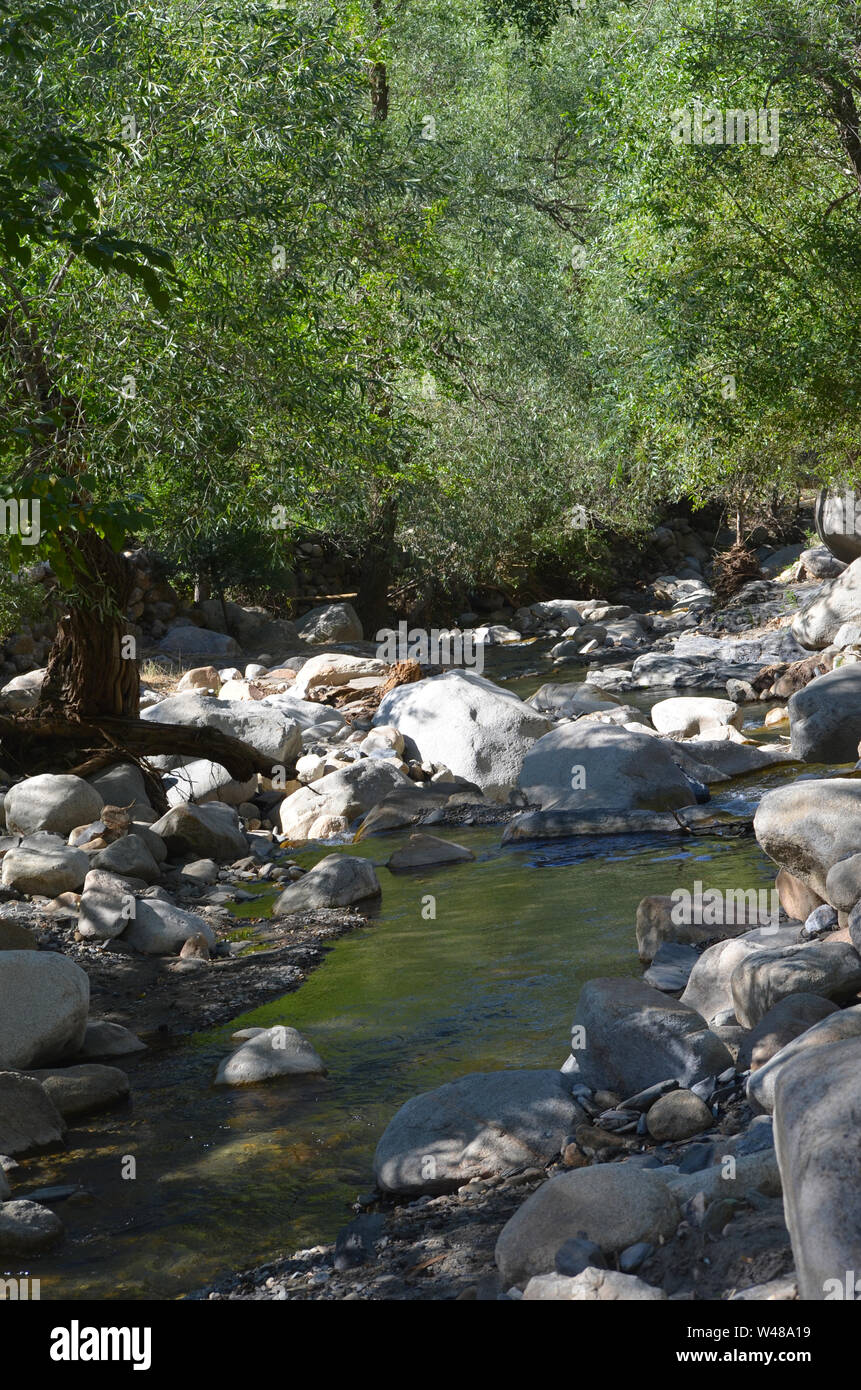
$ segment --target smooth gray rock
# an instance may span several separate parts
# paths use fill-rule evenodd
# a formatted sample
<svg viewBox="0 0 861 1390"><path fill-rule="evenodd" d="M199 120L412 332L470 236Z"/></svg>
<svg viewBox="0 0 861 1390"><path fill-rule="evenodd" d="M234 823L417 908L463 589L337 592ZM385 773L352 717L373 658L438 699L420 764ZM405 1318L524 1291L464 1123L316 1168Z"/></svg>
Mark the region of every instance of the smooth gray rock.
<svg viewBox="0 0 861 1390"><path fill-rule="evenodd" d="M277 899L271 912L275 917L322 908L342 907L381 896L381 888L373 863L368 859L342 854L332 854L321 860L300 879L290 885Z"/></svg>
<svg viewBox="0 0 861 1390"><path fill-rule="evenodd" d="M83 1042L89 1005L89 980L86 972L66 956L50 951L0 951L0 1064L20 1068L56 1061L75 1054Z"/></svg>
<svg viewBox="0 0 861 1390"><path fill-rule="evenodd" d="M812 994L839 1001L851 999L861 990L861 956L849 943L824 940L805 945L755 951L743 958L734 969L731 982L734 1011L741 1026L752 1028L781 1000L794 994Z"/></svg>
<svg viewBox="0 0 861 1390"><path fill-rule="evenodd" d="M831 866L827 874L825 884L827 902L840 911L850 912L861 897L861 852L841 860Z"/></svg>
<svg viewBox="0 0 861 1390"><path fill-rule="evenodd" d="M49 833L42 841L35 835L25 840L18 846L8 851L3 858L1 878L3 885L28 895L39 895L54 898L67 891L78 891L82 886L89 867L89 859L85 852L62 844Z"/></svg>
<svg viewBox="0 0 861 1390"><path fill-rule="evenodd" d="M141 712L142 720L160 723L176 723L198 728L206 727L217 729L246 743L263 757L271 760L273 767L290 765L301 750L301 729L282 712L258 701L228 701L188 691L170 697Z"/></svg>
<svg viewBox="0 0 861 1390"><path fill-rule="evenodd" d="M124 897L115 893L105 893L90 890L82 894L77 925L78 934L85 940L111 940L121 935L126 929L129 923L131 910L136 910L133 895L129 894Z"/></svg>
<svg viewBox="0 0 861 1390"><path fill-rule="evenodd" d="M205 659L223 659L227 657L238 657L242 655L241 648L233 637L205 628L201 628L191 625L183 625L171 629L158 644L158 648L162 653L186 661L193 659L199 663Z"/></svg>
<svg viewBox="0 0 861 1390"><path fill-rule="evenodd" d="M769 1113L773 1111L776 1082L784 1066L800 1053L813 1048L819 1055L820 1076L828 1075L820 1049L853 1038L861 1038L861 1005L855 1005L829 1015L787 1044L759 1069L751 1074L746 1089L748 1099L755 1109Z"/></svg>
<svg viewBox="0 0 861 1390"><path fill-rule="evenodd" d="M294 841L329 838L333 835L346 832L355 820L400 788L415 793L415 785L392 761L367 757L339 770L325 775L310 786L306 786L284 798L280 804L279 815L282 833Z"/></svg>
<svg viewBox="0 0 861 1390"><path fill-rule="evenodd" d="M673 761L668 747L662 740L615 725L579 721L559 726L539 739L525 755L518 783L531 802L539 805L542 810L664 811L692 805L696 798L690 783Z"/></svg>
<svg viewBox="0 0 861 1390"><path fill-rule="evenodd" d="M58 1146L62 1143L66 1127L61 1115L43 1087L35 1080L18 1072L0 1070L0 1152L12 1156L18 1156Z"/></svg>
<svg viewBox="0 0 861 1390"><path fill-rule="evenodd" d="M827 1301L846 1297L847 1275L850 1271L851 1299L857 1299L855 1282L861 1275L858 1258L861 1251L861 1149L856 1141L861 1112L861 1038L851 1038L826 1047L801 1052L784 1065L775 1084L775 1146L783 1183L785 1213L795 1259L800 1299L808 1301Z"/></svg>
<svg viewBox="0 0 861 1390"><path fill-rule="evenodd" d="M152 826L153 832L163 838L170 854L194 854L221 862L230 862L248 855L248 842L240 828L238 816L232 808L220 803L209 803L204 806L186 805L174 808Z"/></svg>
<svg viewBox="0 0 861 1390"><path fill-rule="evenodd" d="M91 776L87 780L103 799L104 804L117 806L129 809L133 819L135 811L140 808L151 809L146 783L139 768L130 763L118 763Z"/></svg>
<svg viewBox="0 0 861 1390"><path fill-rule="evenodd" d="M253 775L245 781L237 781L219 764L210 760L198 759L177 768L171 773L172 781L167 788L167 798L170 806L191 802L202 804L212 801L219 801L236 807L249 800L257 791L257 776Z"/></svg>
<svg viewBox="0 0 861 1390"><path fill-rule="evenodd" d="M769 857L825 900L827 875L833 864L861 851L861 781L847 778L801 780L768 792L762 798L754 818L754 832L761 847Z"/></svg>
<svg viewBox="0 0 861 1390"><path fill-rule="evenodd" d="M315 606L295 623L297 634L303 641L316 645L331 643L347 643L363 640L363 630L361 622L353 606L348 601Z"/></svg>
<svg viewBox="0 0 861 1390"><path fill-rule="evenodd" d="M792 754L800 760L815 763L836 762L856 763L858 756L858 747L861 740L861 663L842 665L818 677L792 695L788 702Z"/></svg>
<svg viewBox="0 0 861 1390"><path fill-rule="evenodd" d="M838 1011L838 1006L828 999L810 993L796 993L783 998L762 1016L752 1030L746 1033L738 1054L737 1067L739 1071L758 1070L791 1041L825 1018Z"/></svg>
<svg viewBox="0 0 861 1390"><path fill-rule="evenodd" d="M571 1094L570 1081L559 1072L548 1070L513 1070L468 1075L406 1101L390 1121L377 1146L374 1161L375 1180L383 1191L418 1194L450 1191L475 1178L507 1175L548 1161L558 1154L564 1139L585 1116Z"/></svg>
<svg viewBox="0 0 861 1390"><path fill-rule="evenodd" d="M85 1035L78 1055L80 1059L92 1060L124 1056L147 1049L146 1045L130 1030L121 1025L104 1020L90 1020L87 1024Z"/></svg>
<svg viewBox="0 0 861 1390"><path fill-rule="evenodd" d="M82 778L72 775L42 774L24 780L11 787L5 798L4 807L7 829L26 836L42 830L66 836L77 827L98 819L104 803L98 791Z"/></svg>
<svg viewBox="0 0 861 1390"><path fill-rule="evenodd" d="M100 1112L121 1102L128 1096L130 1089L128 1075L118 1068L94 1063L85 1063L58 1069L36 1069L28 1074L41 1084L48 1096L65 1120L72 1120L88 1114Z"/></svg>
<svg viewBox="0 0 861 1390"><path fill-rule="evenodd" d="M301 1075L322 1076L327 1072L324 1063L310 1043L295 1029L277 1024L274 1028L262 1030L246 1040L219 1065L215 1080L216 1085L242 1085L255 1084L280 1077Z"/></svg>
<svg viewBox="0 0 861 1390"><path fill-rule="evenodd" d="M407 844L393 853L388 860L386 865L391 872L426 869L439 865L474 861L475 855L464 846L432 835L420 833L411 835Z"/></svg>
<svg viewBox="0 0 861 1390"><path fill-rule="evenodd" d="M666 1184L655 1172L621 1164L604 1163L556 1175L532 1193L501 1230L494 1256L505 1286L521 1285L534 1276L553 1273L555 1252L565 1239L584 1233L587 1239L595 1241L609 1257L642 1240L655 1244L674 1233L680 1221L679 1205Z"/></svg>
<svg viewBox="0 0 861 1390"><path fill-rule="evenodd" d="M572 1055L577 1064L576 1078L591 1087L618 1092L622 1096L637 1092L673 1077L686 1087L732 1066L732 1057L724 1045L708 1028L704 1018L682 1000L676 1000L634 979L611 978L590 980L580 991L572 1029Z"/></svg>
<svg viewBox="0 0 861 1390"><path fill-rule="evenodd" d="M188 939L197 935L203 935L209 947L214 947L216 943L215 933L204 918L183 910L170 903L154 899L138 899L135 917L128 924L122 938L136 950L147 955L176 955Z"/></svg>
<svg viewBox="0 0 861 1390"><path fill-rule="evenodd" d="M93 856L91 863L93 868L102 869L120 876L130 876L141 879L147 883L154 883L160 880L161 874L160 868L143 837L136 833L130 833L113 842Z"/></svg>

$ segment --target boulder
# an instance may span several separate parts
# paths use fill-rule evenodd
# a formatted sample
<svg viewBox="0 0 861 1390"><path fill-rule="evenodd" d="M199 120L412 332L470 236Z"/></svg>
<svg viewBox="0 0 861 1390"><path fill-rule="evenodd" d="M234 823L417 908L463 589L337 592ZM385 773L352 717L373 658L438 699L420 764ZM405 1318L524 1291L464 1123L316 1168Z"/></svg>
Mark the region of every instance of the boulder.
<svg viewBox="0 0 861 1390"><path fill-rule="evenodd" d="M122 939L136 950L147 955L177 955L184 944L190 938L202 933L211 949L216 943L215 934L207 922L201 917L158 899L139 899L136 904L135 917L128 923Z"/></svg>
<svg viewBox="0 0 861 1390"><path fill-rule="evenodd" d="M400 787L415 792L415 786L400 769L387 760L362 759L347 767L319 778L311 787L306 787L285 798L280 805L279 814L282 833L294 841L328 838L333 835L345 833L355 820Z"/></svg>
<svg viewBox="0 0 861 1390"><path fill-rule="evenodd" d="M289 692L281 692L266 697L258 703L258 708L270 708L276 710L298 725L304 738L316 742L321 738L329 738L345 727L345 720L338 710L331 706L300 699Z"/></svg>
<svg viewBox="0 0 861 1390"><path fill-rule="evenodd" d="M746 902L734 911L735 922L718 924L676 920L681 916L678 902L670 895L650 895L640 901L637 908L636 931L640 961L645 964L652 961L663 944L672 943L695 945L720 937L727 938L744 934L759 922L759 910L750 910Z"/></svg>
<svg viewBox="0 0 861 1390"><path fill-rule="evenodd" d="M245 781L237 781L220 764L204 759L198 759L174 770L167 788L167 797L170 807L189 802L200 804L212 801L218 801L235 806L249 801L257 792L257 776L253 775Z"/></svg>
<svg viewBox="0 0 861 1390"><path fill-rule="evenodd" d="M147 1049L146 1045L130 1030L121 1025L104 1020L89 1020L78 1057L89 1060L124 1056Z"/></svg>
<svg viewBox="0 0 861 1390"><path fill-rule="evenodd" d="M139 809L151 810L146 784L139 768L129 763L117 763L91 776L87 780L103 799L104 804L127 808L134 820Z"/></svg>
<svg viewBox="0 0 861 1390"><path fill-rule="evenodd" d="M213 728L244 742L264 758L271 760L273 767L290 764L301 750L301 728L283 712L264 702L227 701L190 691L169 697L140 713L143 720L159 723L175 723L197 728Z"/></svg>
<svg viewBox="0 0 861 1390"><path fill-rule="evenodd" d="M177 692L181 693L187 690L195 690L218 694L221 684L221 679L218 671L213 665L207 665L190 669L184 673L177 685Z"/></svg>
<svg viewBox="0 0 861 1390"><path fill-rule="evenodd" d="M579 1275L570 1278L556 1273L531 1278L523 1291L523 1301L632 1301L665 1300L667 1296L663 1290L649 1285L636 1276L602 1268L588 1267Z"/></svg>
<svg viewBox="0 0 861 1390"><path fill-rule="evenodd" d="M158 651L182 661L193 660L222 660L227 657L242 656L241 648L235 639L227 634L191 625L182 625L171 629L158 644Z"/></svg>
<svg viewBox="0 0 861 1390"><path fill-rule="evenodd" d="M776 877L775 886L781 908L791 920L805 922L812 911L822 905L823 899L809 888L786 869L780 869Z"/></svg>
<svg viewBox="0 0 861 1390"><path fill-rule="evenodd" d="M776 1152L783 1183L784 1209L797 1269L799 1299L808 1301L857 1300L861 1241L861 1149L855 1139L861 1117L861 1039L854 1037L818 1050L804 1050L783 1066L775 1086L774 1104Z"/></svg>
<svg viewBox="0 0 861 1390"><path fill-rule="evenodd" d="M861 955L848 943L827 940L773 950L767 949L752 952L739 961L732 974L731 985L735 1014L742 1027L752 1028L782 999L794 994L813 994L840 1001L854 998L861 989Z"/></svg>
<svg viewBox="0 0 861 1390"><path fill-rule="evenodd" d="M317 1076L325 1075L326 1069L320 1057L310 1043L294 1028L278 1025L272 1028L262 1030L243 1042L235 1051L220 1064L215 1079L215 1085L241 1085L254 1084L279 1077L304 1075Z"/></svg>
<svg viewBox="0 0 861 1390"><path fill-rule="evenodd" d="M831 1014L809 1028L786 1045L767 1062L751 1075L747 1084L747 1097L756 1110L771 1112L774 1108L776 1083L783 1068L801 1053L811 1049L817 1052L816 1064L819 1069L820 1078L827 1076L827 1066L823 1060L829 1054L818 1051L849 1039L861 1039L861 1005L856 1005Z"/></svg>
<svg viewBox="0 0 861 1390"><path fill-rule="evenodd" d="M294 625L300 639L313 645L319 645L327 643L348 643L362 640L364 635L361 622L353 606L348 602L321 605L311 609Z"/></svg>
<svg viewBox="0 0 861 1390"><path fill-rule="evenodd" d="M386 662L377 659L338 653L324 653L310 658L303 664L291 688L291 693L303 700L307 698L309 691L319 686L337 687L347 684L357 677L370 676L383 677L388 669Z"/></svg>
<svg viewBox="0 0 861 1390"><path fill-rule="evenodd" d="M455 670L396 688L383 697L373 723L395 726L405 738L407 755L421 761L441 764L484 790L513 787L517 782L525 755L537 740L551 729L552 723L514 694L473 673Z"/></svg>
<svg viewBox="0 0 861 1390"><path fill-rule="evenodd" d="M619 978L589 980L580 991L572 1031L572 1049L577 1079L594 1088L631 1095L672 1077L687 1087L732 1065L731 1054L708 1027L703 1017L683 1001L673 999L638 980Z"/></svg>
<svg viewBox="0 0 861 1390"><path fill-rule="evenodd" d="M543 1165L556 1156L574 1125L586 1118L571 1094L570 1083L561 1073L550 1070L513 1070L468 1075L406 1101L389 1122L378 1144L374 1159L376 1182L383 1191L413 1194L451 1191L474 1178L505 1176L537 1164Z"/></svg>
<svg viewBox="0 0 861 1390"><path fill-rule="evenodd" d="M0 1063L22 1069L36 1064L53 1062L75 1054L83 1042L89 1005L89 980L86 972L68 957L49 951L9 951L0 953Z"/></svg>
<svg viewBox="0 0 861 1390"><path fill-rule="evenodd" d="M161 876L161 871L147 844L139 833L131 833L116 840L93 856L91 864L94 869L100 869L121 876L129 876L140 879L149 884L157 882Z"/></svg>
<svg viewBox="0 0 861 1390"><path fill-rule="evenodd" d="M601 696L595 691L581 685L572 683L545 683L526 701L537 709L540 714L555 719L575 719L585 714L598 713L613 713L623 708L615 701Z"/></svg>
<svg viewBox="0 0 861 1390"><path fill-rule="evenodd" d="M802 646L808 649L822 650L831 643L840 627L845 623L861 617L861 565L856 558L838 577L824 582L809 601L803 606L792 622L792 633Z"/></svg>
<svg viewBox="0 0 861 1390"><path fill-rule="evenodd" d="M556 1249L568 1238L582 1234L599 1245L606 1256L613 1256L640 1240L654 1245L674 1234L680 1220L680 1207L665 1182L650 1171L628 1165L604 1163L560 1174L539 1187L506 1223L496 1243L495 1257L505 1287L525 1284L531 1277L553 1272Z"/></svg>
<svg viewBox="0 0 861 1390"><path fill-rule="evenodd" d="M855 762L861 733L861 663L842 665L818 677L791 696L788 705L791 734L791 751L797 759L807 762Z"/></svg>
<svg viewBox="0 0 861 1390"><path fill-rule="evenodd" d="M16 1200L0 1203L0 1255L28 1258L54 1246L62 1239L64 1230L62 1221L46 1206L29 1200Z"/></svg>
<svg viewBox="0 0 861 1390"><path fill-rule="evenodd" d="M643 810L664 811L692 805L697 800L691 784L673 761L667 746L661 741L616 725L581 722L563 724L543 736L526 752L518 781L530 802L539 804L542 810Z"/></svg>
<svg viewBox="0 0 861 1390"><path fill-rule="evenodd" d="M81 888L90 864L86 852L66 846L55 836L47 834L43 838L32 836L4 855L0 875L3 885L29 895L41 895L54 898L65 892L76 891Z"/></svg>
<svg viewBox="0 0 861 1390"><path fill-rule="evenodd" d="M550 628L558 628L561 632L573 627L578 627L583 621L578 604L574 600L558 599L537 602L531 605L528 610L538 621L539 626L545 629Z"/></svg>
<svg viewBox="0 0 861 1390"><path fill-rule="evenodd" d="M828 579L835 578L845 570L846 564L831 553L827 546L823 545L803 550L798 558L806 576L811 579Z"/></svg>
<svg viewBox="0 0 861 1390"><path fill-rule="evenodd" d="M715 1122L710 1110L703 1100L688 1089L679 1088L659 1098L649 1109L647 1115L648 1133L658 1142L677 1142L685 1140L712 1127Z"/></svg>
<svg viewBox="0 0 861 1390"><path fill-rule="evenodd" d="M39 831L49 831L64 837L77 827L98 819L104 804L103 798L96 789L82 778L73 775L41 774L15 784L6 794L4 804L7 830L26 836Z"/></svg>
<svg viewBox="0 0 861 1390"><path fill-rule="evenodd" d="M164 840L169 853L176 855L190 854L213 859L219 862L231 862L248 854L248 843L240 827L237 812L221 803L209 803L205 806L185 805L175 807L152 826L152 830Z"/></svg>
<svg viewBox="0 0 861 1390"><path fill-rule="evenodd" d="M742 713L734 702L710 697L676 697L655 702L650 712L653 725L662 734L677 738L686 738L707 734L729 725L740 730L743 720Z"/></svg>
<svg viewBox="0 0 861 1390"><path fill-rule="evenodd" d="M114 892L107 893L96 890L84 891L81 897L77 926L77 931L80 938L86 940L111 940L121 935L128 926L131 910L135 907L134 898L131 894L125 896Z"/></svg>
<svg viewBox="0 0 861 1390"><path fill-rule="evenodd" d="M775 932L769 929L757 929L732 939L721 940L703 951L690 976L682 998L683 1002L696 1009L710 1022L722 1014L735 1011L731 983L735 967L750 953L765 948L775 949L783 945L797 945L799 937L799 927L790 928L782 928Z"/></svg>
<svg viewBox="0 0 861 1390"><path fill-rule="evenodd" d="M828 903L836 910L849 913L861 898L861 852L840 860L831 866L826 876L825 886ZM810 910L821 905L817 902Z"/></svg>
<svg viewBox="0 0 861 1390"><path fill-rule="evenodd" d="M369 860L354 856L334 854L322 859L300 879L289 885L276 901L271 914L277 917L324 908L342 907L381 896L381 888L373 863Z"/></svg>
<svg viewBox="0 0 861 1390"><path fill-rule="evenodd" d="M737 1058L738 1071L758 1070L792 1040L823 1019L838 1011L838 1006L822 996L805 993L796 993L783 998L763 1015L750 1032L746 1033Z"/></svg>
<svg viewBox="0 0 861 1390"><path fill-rule="evenodd" d="M474 861L475 855L464 846L427 834L420 833L411 835L407 844L399 850L394 851L387 862L387 867L393 872L415 870L456 863Z"/></svg>
<svg viewBox="0 0 861 1390"><path fill-rule="evenodd" d="M814 522L817 533L828 549L840 561L848 565L861 555L861 518L855 493L851 489L843 491L823 489L818 494L814 508Z"/></svg>
<svg viewBox="0 0 861 1390"><path fill-rule="evenodd" d="M827 899L826 881L828 872L835 863L861 851L861 782L847 778L803 780L769 791L762 797L754 818L754 832L761 847L768 856L811 889L823 900Z"/></svg>
<svg viewBox="0 0 861 1390"><path fill-rule="evenodd" d="M59 1069L39 1069L28 1073L41 1085L63 1118L68 1121L111 1108L128 1097L130 1089L128 1075L118 1068L94 1063L86 1063Z"/></svg>
<svg viewBox="0 0 861 1390"><path fill-rule="evenodd" d="M43 1149L58 1147L63 1141L66 1127L62 1117L53 1102L39 1082L18 1072L0 1070L0 1152L12 1156L19 1156Z"/></svg>

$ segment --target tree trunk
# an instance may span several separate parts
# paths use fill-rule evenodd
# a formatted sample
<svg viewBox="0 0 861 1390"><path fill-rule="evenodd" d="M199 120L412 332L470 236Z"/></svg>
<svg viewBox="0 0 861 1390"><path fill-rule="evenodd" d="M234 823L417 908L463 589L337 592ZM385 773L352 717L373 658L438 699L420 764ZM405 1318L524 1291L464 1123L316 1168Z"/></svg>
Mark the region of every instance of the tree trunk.
<svg viewBox="0 0 861 1390"><path fill-rule="evenodd" d="M363 626L366 640L374 640L377 630L391 625L392 613L388 596L393 577L394 561L394 540L397 522L397 500L393 490L381 488L376 489L375 519L364 547L359 572L357 597L355 607Z"/></svg>
<svg viewBox="0 0 861 1390"><path fill-rule="evenodd" d="M66 549L74 549L87 571L80 576L79 592L59 622L37 707L38 714L47 715L63 712L64 716L80 719L108 716L137 718L139 706L139 671L134 640L129 636L123 615L134 583L129 563L95 532L81 532Z"/></svg>

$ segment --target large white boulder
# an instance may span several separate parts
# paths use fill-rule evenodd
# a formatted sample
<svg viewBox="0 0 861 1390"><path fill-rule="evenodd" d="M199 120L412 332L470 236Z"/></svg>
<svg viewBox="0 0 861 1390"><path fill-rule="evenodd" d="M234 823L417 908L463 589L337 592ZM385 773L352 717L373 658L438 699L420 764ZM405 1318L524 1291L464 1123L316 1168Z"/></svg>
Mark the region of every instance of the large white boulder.
<svg viewBox="0 0 861 1390"><path fill-rule="evenodd" d="M792 695L788 703L792 753L799 760L818 763L835 762L856 762L861 734L861 662L839 667L820 676Z"/></svg>
<svg viewBox="0 0 861 1390"><path fill-rule="evenodd" d="M104 804L103 797L95 787L80 777L61 774L40 774L15 784L6 795L4 805L7 827L11 832L26 835L43 830L66 836L75 828L98 819Z"/></svg>
<svg viewBox="0 0 861 1390"><path fill-rule="evenodd" d="M243 1085L254 1084L285 1076L325 1076L325 1065L312 1045L294 1028L277 1025L268 1029L263 1029L245 1041L219 1065L215 1079L215 1085Z"/></svg>
<svg viewBox="0 0 861 1390"><path fill-rule="evenodd" d="M524 758L534 743L552 728L552 723L516 695L469 671L452 671L393 689L382 699L374 721L375 725L392 725L405 737L407 752L423 761L439 763L486 790L516 786Z"/></svg>
<svg viewBox="0 0 861 1390"><path fill-rule="evenodd" d="M89 1005L89 979L84 970L66 956L50 951L13 951L0 951L0 1065L22 1069L52 1062L75 1054L83 1042Z"/></svg>
<svg viewBox="0 0 861 1390"><path fill-rule="evenodd" d="M699 697L674 697L656 702L651 708L651 718L654 726L660 733L676 738L686 738L716 733L729 725L741 730L744 715L733 701L703 696Z"/></svg>
<svg viewBox="0 0 861 1390"><path fill-rule="evenodd" d="M167 789L168 805L175 806L187 802L202 804L213 801L217 801L236 806L249 801L257 791L257 779L255 775L245 781L235 780L221 765L210 760L198 759L177 768L170 774L170 784Z"/></svg>

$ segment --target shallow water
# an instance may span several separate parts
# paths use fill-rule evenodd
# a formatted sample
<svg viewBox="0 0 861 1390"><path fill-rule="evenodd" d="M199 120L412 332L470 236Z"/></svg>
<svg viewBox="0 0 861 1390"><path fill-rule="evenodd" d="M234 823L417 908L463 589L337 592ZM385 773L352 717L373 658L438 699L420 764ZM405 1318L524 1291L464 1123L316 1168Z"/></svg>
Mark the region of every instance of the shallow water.
<svg viewBox="0 0 861 1390"><path fill-rule="evenodd" d="M166 1053L151 1052L129 1066L134 1091L130 1106L70 1130L68 1151L26 1163L15 1184L15 1196L48 1182L81 1183L93 1196L57 1205L69 1233L62 1250L30 1271L42 1279L42 1298L175 1298L224 1275L301 1247L329 1241L352 1214L350 1204L371 1186L375 1142L398 1106L417 1093L472 1071L562 1065L577 991L588 977L639 973L634 927L637 902L647 894L694 886L750 888L773 885L774 868L751 839L611 837L500 847L501 828L440 832L474 850L477 862L410 875L393 875L383 866L391 851L408 839L408 830L342 848L375 859L383 887L381 911L372 924L341 939L302 989ZM213 1088L211 1079L236 1027L279 1022L300 1028L323 1057L329 1070L325 1080L283 1081L252 1089ZM713 804L748 815L764 789L788 776L783 768L734 785ZM136 1177L122 1177L123 1155L136 1159ZM307 866L331 847L297 857Z"/></svg>

